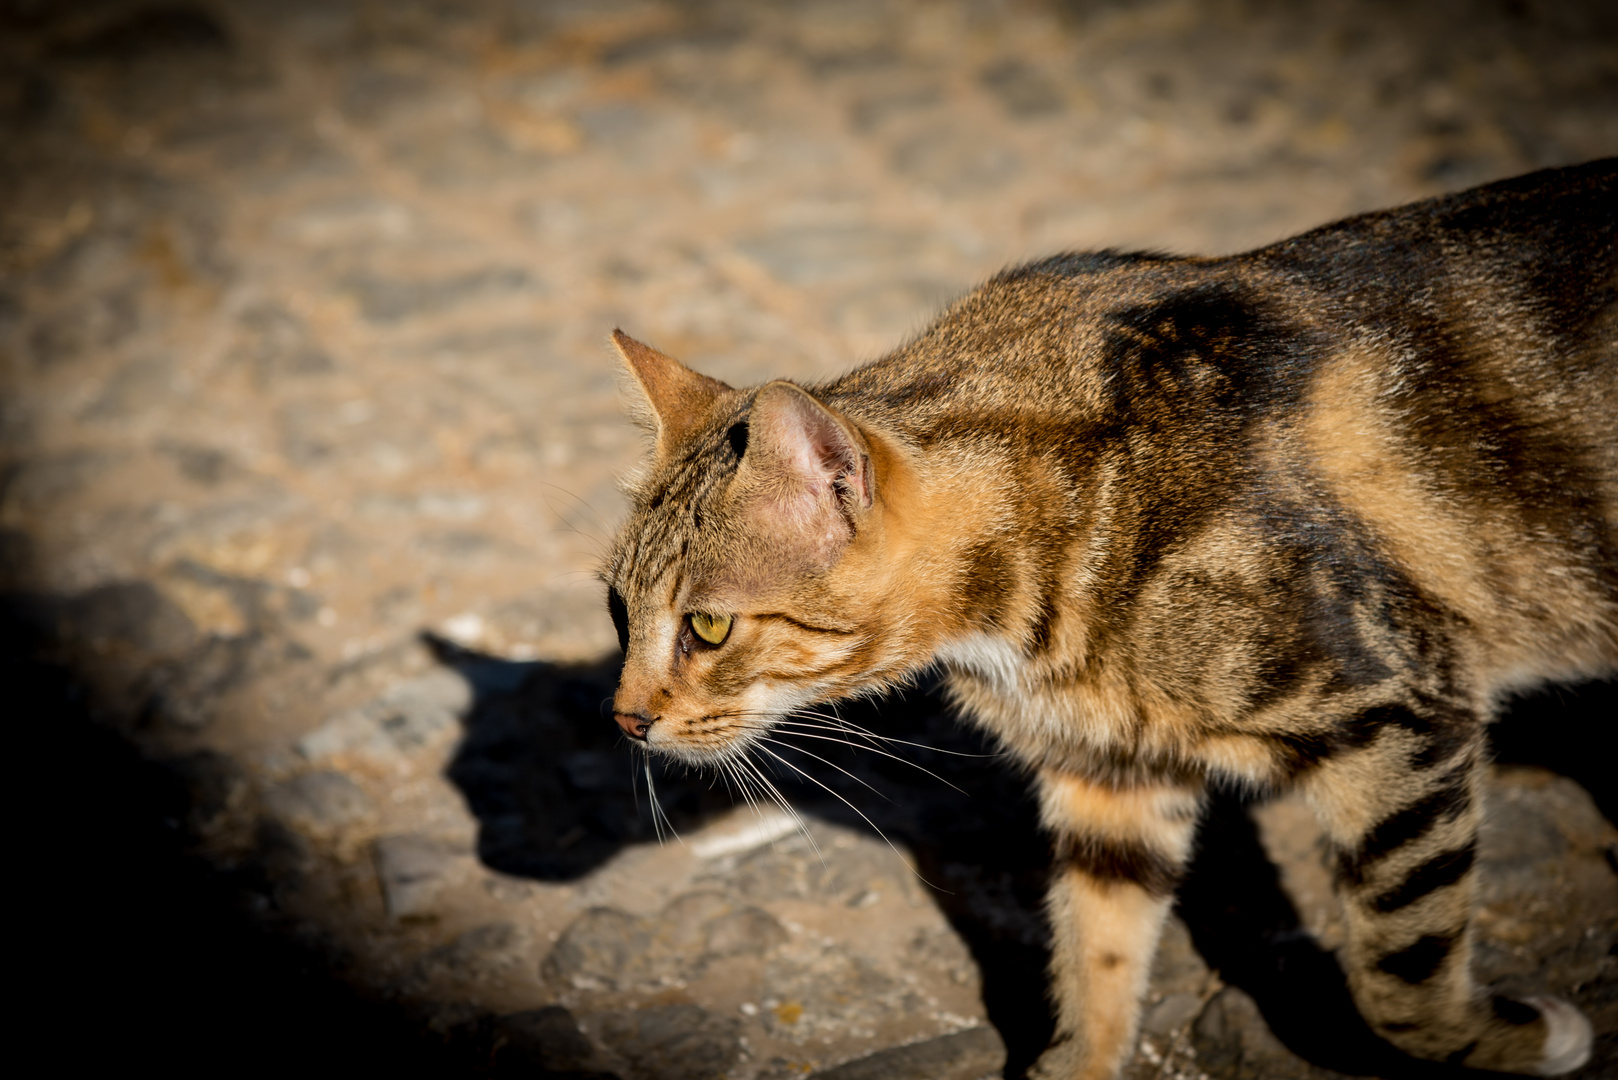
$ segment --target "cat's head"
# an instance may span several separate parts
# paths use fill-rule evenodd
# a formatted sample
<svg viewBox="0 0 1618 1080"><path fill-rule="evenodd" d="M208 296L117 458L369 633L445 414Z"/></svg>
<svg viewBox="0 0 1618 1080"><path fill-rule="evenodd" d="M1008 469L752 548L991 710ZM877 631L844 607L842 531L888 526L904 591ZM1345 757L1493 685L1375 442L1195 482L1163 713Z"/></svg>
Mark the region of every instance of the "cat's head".
<svg viewBox="0 0 1618 1080"><path fill-rule="evenodd" d="M739 752L795 710L880 685L904 664L902 614L892 602L893 504L907 474L897 448L786 381L742 391L698 373L620 332L614 332L643 422L655 438L650 460L627 486L631 507L604 567L610 611L626 656L613 710L623 730L655 750L695 764L713 764Z"/></svg>

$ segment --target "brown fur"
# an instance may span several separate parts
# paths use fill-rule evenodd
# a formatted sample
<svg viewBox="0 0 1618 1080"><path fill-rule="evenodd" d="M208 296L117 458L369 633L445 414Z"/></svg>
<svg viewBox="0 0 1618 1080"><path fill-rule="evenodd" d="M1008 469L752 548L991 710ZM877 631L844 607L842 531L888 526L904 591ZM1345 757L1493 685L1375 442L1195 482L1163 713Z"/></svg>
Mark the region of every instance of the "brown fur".
<svg viewBox="0 0 1618 1080"><path fill-rule="evenodd" d="M1385 1037L1412 1054L1525 1073L1577 1065L1580 1019L1564 1003L1493 1001L1470 980L1470 913L1484 725L1503 695L1540 682L1602 675L1618 668L1618 200L1612 161L1550 172L1340 223L1240 257L1185 259L1107 254L1063 256L1004 273L951 306L932 327L893 354L823 385L731 390L620 334L615 338L649 405L659 437L605 572L627 657L614 708L626 731L683 760L733 769L771 724L807 705L884 689L942 661L961 713L997 736L1033 772L1058 856L1050 894L1059 1038L1035 1070L1040 1077L1110 1077L1131 1048L1146 971L1209 784L1304 788L1340 851L1349 979L1362 1013ZM686 615L695 611L734 616L730 637L716 647L694 638Z"/></svg>

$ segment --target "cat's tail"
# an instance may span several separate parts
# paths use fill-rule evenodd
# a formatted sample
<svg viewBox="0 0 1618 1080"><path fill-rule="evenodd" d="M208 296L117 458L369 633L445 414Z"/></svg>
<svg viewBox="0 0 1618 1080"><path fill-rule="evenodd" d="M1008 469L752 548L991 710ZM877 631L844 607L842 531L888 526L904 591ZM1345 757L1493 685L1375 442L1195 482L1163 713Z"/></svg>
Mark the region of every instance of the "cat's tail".
<svg viewBox="0 0 1618 1080"><path fill-rule="evenodd" d="M1528 997L1524 1003L1536 1009L1544 1020L1546 1031L1541 1060L1534 1073L1541 1076L1560 1076L1581 1068L1589 1059L1592 1052L1593 1030L1589 1021L1577 1007L1559 998L1543 995Z"/></svg>

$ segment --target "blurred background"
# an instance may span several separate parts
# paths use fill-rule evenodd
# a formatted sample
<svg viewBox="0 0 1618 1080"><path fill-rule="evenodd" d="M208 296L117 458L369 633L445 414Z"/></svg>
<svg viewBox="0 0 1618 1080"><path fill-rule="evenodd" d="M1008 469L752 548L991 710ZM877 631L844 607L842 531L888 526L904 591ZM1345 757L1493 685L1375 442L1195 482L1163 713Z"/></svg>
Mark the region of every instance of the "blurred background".
<svg viewBox="0 0 1618 1080"><path fill-rule="evenodd" d="M644 784L599 706L613 684L615 643L593 570L623 505L613 483L642 450L620 411L607 331L621 328L730 383L827 375L881 354L996 269L1059 250L1111 247L1219 254L1259 245L1346 214L1618 152L1618 6L1600 2L830 0L783 4L643 0L6 2L0 4L0 563L22 929L45 961L30 971L66 1062L157 1061L180 1073L355 1069L637 1078L1019 1074L1047 1034L1037 899L1045 855L1013 777L961 732L927 691L861 720L922 744L909 755L975 795L869 756L843 763L879 793L803 758L804 832L782 814L738 815L704 779L663 777L663 802L688 843L657 846ZM1156 979L1138 1076L1400 1074L1347 1033L1314 1043L1263 965L1330 972L1334 925L1317 840L1298 808L1280 804L1212 830L1260 896L1182 911ZM1503 768L1485 961L1494 976L1583 997L1605 1039L1591 1076L1618 1063L1612 798L1574 757ZM1246 919L1259 968L1219 952L1218 933ZM837 1063L884 1051L876 1072L834 1074ZM1531 733L1501 747L1527 760L1544 741ZM1599 713L1609 688L1566 699Z"/></svg>

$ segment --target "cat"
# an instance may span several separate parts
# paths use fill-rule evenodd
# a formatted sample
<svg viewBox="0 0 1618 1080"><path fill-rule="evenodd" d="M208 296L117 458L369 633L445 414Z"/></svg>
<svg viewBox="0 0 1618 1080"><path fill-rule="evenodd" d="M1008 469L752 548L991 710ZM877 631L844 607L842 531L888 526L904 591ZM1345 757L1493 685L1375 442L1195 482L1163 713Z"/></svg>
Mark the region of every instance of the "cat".
<svg viewBox="0 0 1618 1080"><path fill-rule="evenodd" d="M1574 1005L1549 996L1516 1000L1483 991L1470 973L1472 895L1486 724L1505 695L1545 682L1601 677L1618 670L1618 162L1607 159L1348 219L1240 256L1200 259L1110 252L1059 255L998 274L893 353L827 382L732 389L615 330L613 338L654 444L604 568L609 610L626 655L613 706L618 725L650 750L698 766L725 767L796 710L894 686L937 663L961 714L993 735L1029 773L1056 851L1048 897L1057 1035L1030 1075L1055 1080L1114 1077L1132 1049L1150 963L1210 785L1305 793L1338 853L1337 888L1349 935L1341 957L1358 1010L1380 1036L1412 1056L1523 1074L1561 1075L1589 1058L1593 1030Z"/></svg>

